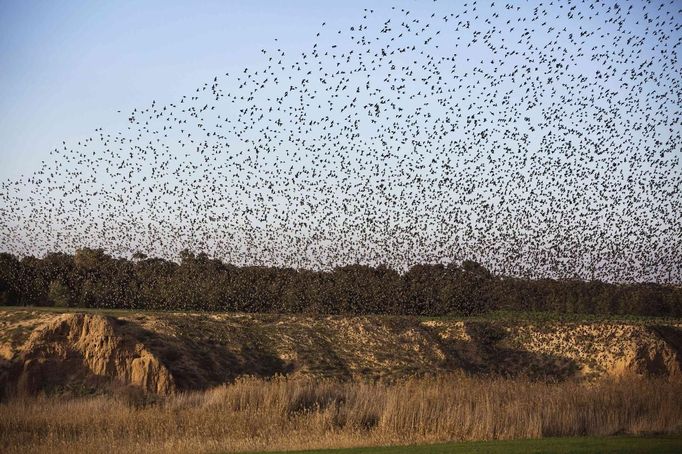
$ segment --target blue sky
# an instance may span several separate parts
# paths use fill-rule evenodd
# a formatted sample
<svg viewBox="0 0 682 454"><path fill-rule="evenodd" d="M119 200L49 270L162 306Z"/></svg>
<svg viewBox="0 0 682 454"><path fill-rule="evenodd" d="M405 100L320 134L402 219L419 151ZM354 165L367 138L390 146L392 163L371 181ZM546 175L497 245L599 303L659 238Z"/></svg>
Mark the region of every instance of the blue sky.
<svg viewBox="0 0 682 454"><path fill-rule="evenodd" d="M0 179L15 178L35 171L53 148L63 141L73 142L91 135L96 127L119 128L132 108L149 104L153 100L168 101L190 92L216 75L240 70L264 62L259 49L280 47L292 55L309 48L313 40L325 45L335 38L334 34L315 36L325 21L327 30L344 29L361 18L366 7L387 11L393 6L448 12L467 9L459 3L414 0L364 2L359 0L335 1L293 0L225 1L210 0L198 2L165 0L95 2L83 0L58 1L32 0L0 0ZM589 13L589 8L583 4L580 9Z"/></svg>
<svg viewBox="0 0 682 454"><path fill-rule="evenodd" d="M128 111L136 106L148 104L152 99L173 99L192 90L215 75L245 67L262 60L259 49L280 45L287 49L300 49L311 41L324 20L331 27L360 17L365 1L323 2L308 0L275 1L208 1L194 2L170 0L93 2L89 1L2 1L0 8L0 180L32 172L56 144L89 135L96 127L116 125L121 116L116 110Z"/></svg>

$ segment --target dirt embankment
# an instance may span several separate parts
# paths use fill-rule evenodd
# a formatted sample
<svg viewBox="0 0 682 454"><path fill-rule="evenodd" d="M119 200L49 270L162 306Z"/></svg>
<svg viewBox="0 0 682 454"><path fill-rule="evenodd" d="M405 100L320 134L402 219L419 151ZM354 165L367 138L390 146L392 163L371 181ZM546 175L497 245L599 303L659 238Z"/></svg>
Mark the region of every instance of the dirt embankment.
<svg viewBox="0 0 682 454"><path fill-rule="evenodd" d="M552 323L544 325L525 323L442 321L422 321L412 318L390 317L323 317L227 314L133 314L117 317L81 313L53 314L34 311L0 312L0 388L3 395L32 394L43 392L88 392L106 386L126 386L148 393L166 394L180 391L209 388L245 376L303 375L343 379L392 379L415 375L437 374L460 371L472 374L520 376L543 380L590 380L605 376L627 374L677 376L682 371L682 327L678 325L654 325L611 323Z"/></svg>
<svg viewBox="0 0 682 454"><path fill-rule="evenodd" d="M33 394L39 391L87 385L94 386L112 381L137 387L146 392L165 394L176 389L173 377L160 358L148 349L135 330L129 330L113 318L96 315L74 314L65 314L48 321L38 327L11 357L5 359L5 391L22 394ZM5 348L10 351L15 349Z"/></svg>

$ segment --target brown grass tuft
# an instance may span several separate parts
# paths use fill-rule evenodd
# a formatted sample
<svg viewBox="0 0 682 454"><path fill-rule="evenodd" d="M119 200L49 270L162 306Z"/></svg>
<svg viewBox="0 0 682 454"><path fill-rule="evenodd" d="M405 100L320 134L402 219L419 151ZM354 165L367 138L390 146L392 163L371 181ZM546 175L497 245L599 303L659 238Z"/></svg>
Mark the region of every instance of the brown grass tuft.
<svg viewBox="0 0 682 454"><path fill-rule="evenodd" d="M141 400L127 389L121 395L72 398L42 397L14 400L0 405L0 451L9 453L24 452L101 452L104 446L108 452L198 452L305 449L466 440L529 438L562 436L661 433L682 432L682 381L669 379L631 377L588 384L568 382L553 384L516 379L478 378L457 375L437 378L410 379L393 384L345 382L305 379L245 379L203 392L180 394L155 400Z"/></svg>

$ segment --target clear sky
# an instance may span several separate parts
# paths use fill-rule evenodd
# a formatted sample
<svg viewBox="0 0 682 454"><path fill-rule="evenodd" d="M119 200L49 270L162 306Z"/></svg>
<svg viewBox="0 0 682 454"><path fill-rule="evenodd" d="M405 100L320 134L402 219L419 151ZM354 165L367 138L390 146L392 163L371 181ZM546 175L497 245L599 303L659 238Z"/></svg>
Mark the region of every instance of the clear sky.
<svg viewBox="0 0 682 454"><path fill-rule="evenodd" d="M322 22L326 21L330 27L358 19L367 1L352 0L340 2L306 0L275 0L241 1L230 0L182 1L175 0L121 1L96 1L0 0L0 179L12 178L35 170L51 149L60 143L89 135L97 127L114 125L122 116L117 111L127 112L136 106L149 104L153 99L169 100L189 92L215 75L239 69L263 60L259 50L279 45L286 49L300 49L312 41Z"/></svg>
<svg viewBox="0 0 682 454"><path fill-rule="evenodd" d="M0 0L0 179L14 178L35 171L53 148L64 140L74 142L89 135L98 127L116 128L133 107L149 104L153 100L167 101L187 93L219 74L231 72L262 63L261 49L281 48L293 54L307 48L313 40L323 45L335 35L315 36L324 21L328 30L344 29L361 18L366 7L387 11L391 6L404 7L414 10L466 10L459 1L456 8L449 2L424 0L368 1L263 0L253 1L219 0L194 1L164 0L94 2L85 0L54 1L42 0ZM586 2L578 3L579 11L591 12ZM656 11L655 5L647 8Z"/></svg>

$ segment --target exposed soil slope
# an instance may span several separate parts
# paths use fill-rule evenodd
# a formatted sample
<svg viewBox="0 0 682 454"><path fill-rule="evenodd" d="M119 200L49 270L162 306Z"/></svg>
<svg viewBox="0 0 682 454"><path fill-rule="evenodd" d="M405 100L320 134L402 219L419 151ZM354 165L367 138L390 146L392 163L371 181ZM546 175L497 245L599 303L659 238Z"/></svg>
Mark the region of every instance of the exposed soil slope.
<svg viewBox="0 0 682 454"><path fill-rule="evenodd" d="M391 379L414 375L437 374L455 371L506 376L527 376L534 379L594 379L602 376L628 373L669 376L680 375L682 367L682 330L679 324L658 325L611 323L558 323L541 324L501 322L426 321L405 317L328 317L222 314L127 314L117 317L83 313L58 314L27 310L0 312L0 377L3 394L34 394L41 391L86 390L110 384L129 386L150 393L166 394L184 390L203 389L231 381L240 376L304 375L345 379Z"/></svg>

